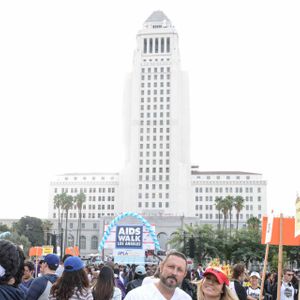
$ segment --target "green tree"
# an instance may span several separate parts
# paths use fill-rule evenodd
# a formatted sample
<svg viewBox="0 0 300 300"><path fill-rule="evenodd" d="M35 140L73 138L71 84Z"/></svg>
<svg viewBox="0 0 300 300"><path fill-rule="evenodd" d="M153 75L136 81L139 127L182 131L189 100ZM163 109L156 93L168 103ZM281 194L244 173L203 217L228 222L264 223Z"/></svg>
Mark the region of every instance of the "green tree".
<svg viewBox="0 0 300 300"><path fill-rule="evenodd" d="M65 220L66 218L65 225L65 235L64 246L64 250L65 250L67 246L68 236L68 219L69 211L72 207L74 203L74 201L73 196L69 195L67 195L67 196L63 198L62 204L62 208L65 212Z"/></svg>
<svg viewBox="0 0 300 300"><path fill-rule="evenodd" d="M77 235L76 240L80 253L80 244L81 230L82 212L82 207L86 200L86 195L82 192L75 196L74 201L78 210L78 217Z"/></svg>
<svg viewBox="0 0 300 300"><path fill-rule="evenodd" d="M44 234L44 244L46 245L48 241L48 238L47 238L51 231L53 224L50 220L43 220L42 222L42 226Z"/></svg>
<svg viewBox="0 0 300 300"><path fill-rule="evenodd" d="M54 197L53 202L54 200L54 205L55 209L58 209L58 213L57 217L58 221L58 230L59 234L61 232L62 224L61 216L62 200L62 194L56 194Z"/></svg>
<svg viewBox="0 0 300 300"><path fill-rule="evenodd" d="M13 231L15 231L20 235L25 235L29 240L32 246L39 246L43 245L44 240L43 227L43 223L41 219L33 217L25 216L20 219L20 220L13 224Z"/></svg>
<svg viewBox="0 0 300 300"><path fill-rule="evenodd" d="M216 197L215 200L215 206L218 211L218 230L222 229L221 228L221 217L222 201L222 197Z"/></svg>
<svg viewBox="0 0 300 300"><path fill-rule="evenodd" d="M247 226L249 229L254 231L255 232L259 233L260 229L261 221L256 217L250 217L247 221Z"/></svg>
<svg viewBox="0 0 300 300"><path fill-rule="evenodd" d="M175 248L181 251L187 255L189 255L188 247L189 241L192 237L194 239L195 251L194 250L195 257L195 261L199 262L203 262L210 257L215 257L219 255L216 243L216 237L217 233L216 232L211 225L195 225L193 226L185 224L184 228L180 228L175 231L168 243L173 248Z"/></svg>
<svg viewBox="0 0 300 300"><path fill-rule="evenodd" d="M228 195L229 196L226 196L224 200L226 204L228 210L229 218L229 235L231 238L231 232L232 216L232 210L234 206L234 198L232 196Z"/></svg>
<svg viewBox="0 0 300 300"><path fill-rule="evenodd" d="M10 228L5 224L0 223L0 233L1 233L5 232L10 231Z"/></svg>
<svg viewBox="0 0 300 300"><path fill-rule="evenodd" d="M234 199L234 207L236 210L236 230L238 230L239 223L239 219L240 213L244 207L244 198L241 196L236 196Z"/></svg>

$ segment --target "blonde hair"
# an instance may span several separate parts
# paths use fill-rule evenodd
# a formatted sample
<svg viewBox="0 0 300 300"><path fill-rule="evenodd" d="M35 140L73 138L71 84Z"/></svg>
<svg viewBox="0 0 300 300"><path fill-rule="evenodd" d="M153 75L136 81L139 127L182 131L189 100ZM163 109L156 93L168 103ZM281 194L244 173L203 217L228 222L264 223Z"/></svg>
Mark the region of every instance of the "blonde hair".
<svg viewBox="0 0 300 300"><path fill-rule="evenodd" d="M220 295L220 299L225 300L238 300L237 296L235 295L231 289L224 284L223 285L223 293ZM193 283L197 285L197 300L203 300L205 299L202 287L203 282L204 278L201 280Z"/></svg>

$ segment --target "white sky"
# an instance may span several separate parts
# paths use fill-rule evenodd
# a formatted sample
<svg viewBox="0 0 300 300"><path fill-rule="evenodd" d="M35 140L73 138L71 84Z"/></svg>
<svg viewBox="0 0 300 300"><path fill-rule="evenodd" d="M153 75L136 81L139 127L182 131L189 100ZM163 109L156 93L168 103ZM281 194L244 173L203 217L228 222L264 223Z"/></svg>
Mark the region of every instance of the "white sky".
<svg viewBox="0 0 300 300"><path fill-rule="evenodd" d="M55 175L68 172L118 172L122 169L124 157L122 123L122 112L124 81L126 73L131 71L133 54L136 44L135 36L143 23L154 10L163 10L179 32L182 69L188 71L190 80L191 133L191 163L200 165L201 170L232 170L262 173L268 184L268 208L293 216L296 194L300 189L299 87L300 77L300 1L295 1L233 0L195 1L121 1L38 1L0 1L0 120L1 132L0 165L1 201L0 218L19 218L26 215L47 218L50 181Z"/></svg>

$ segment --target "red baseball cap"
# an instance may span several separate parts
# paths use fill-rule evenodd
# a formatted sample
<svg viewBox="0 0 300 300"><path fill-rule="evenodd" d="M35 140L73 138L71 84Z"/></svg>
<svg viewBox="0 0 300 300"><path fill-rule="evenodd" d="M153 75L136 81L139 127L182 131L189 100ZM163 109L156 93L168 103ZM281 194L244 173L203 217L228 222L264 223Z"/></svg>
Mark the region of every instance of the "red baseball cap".
<svg viewBox="0 0 300 300"><path fill-rule="evenodd" d="M210 267L206 269L203 275L204 277L209 274L211 274L215 276L220 284L221 284L225 283L228 287L229 285L229 280L227 276L223 272L221 269L211 268Z"/></svg>

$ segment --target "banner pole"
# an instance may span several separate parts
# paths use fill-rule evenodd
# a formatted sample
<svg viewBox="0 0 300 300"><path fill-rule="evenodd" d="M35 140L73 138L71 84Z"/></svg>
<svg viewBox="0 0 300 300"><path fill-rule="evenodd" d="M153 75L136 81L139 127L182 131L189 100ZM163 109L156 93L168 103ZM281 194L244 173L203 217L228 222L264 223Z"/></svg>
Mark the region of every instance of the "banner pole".
<svg viewBox="0 0 300 300"><path fill-rule="evenodd" d="M283 234L283 215L281 212L280 216L280 220L279 235L279 242L278 259L278 273L277 290L277 300L280 300L281 284L282 270L282 266L283 248L282 242Z"/></svg>
<svg viewBox="0 0 300 300"><path fill-rule="evenodd" d="M259 299L260 300L264 299L263 298L264 285L266 273L266 271L268 260L269 247L269 243L268 242L266 246L265 255L264 264L262 277L261 284Z"/></svg>

